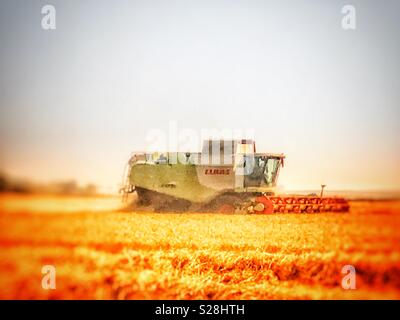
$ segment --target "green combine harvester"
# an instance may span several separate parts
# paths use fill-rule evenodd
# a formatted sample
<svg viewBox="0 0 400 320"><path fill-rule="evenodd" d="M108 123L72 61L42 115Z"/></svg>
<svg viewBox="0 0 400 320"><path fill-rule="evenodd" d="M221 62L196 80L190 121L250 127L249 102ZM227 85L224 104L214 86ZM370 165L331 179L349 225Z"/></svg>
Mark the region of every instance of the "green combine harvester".
<svg viewBox="0 0 400 320"><path fill-rule="evenodd" d="M254 140L206 140L203 144L202 153L161 152L145 153L134 153L129 160L125 176L124 186L121 191L126 202L130 193L137 193L136 206L158 212L209 212L232 213L236 212L259 213L291 212L306 213L332 211L343 212L348 211L349 206L346 200L342 198L325 198L321 192L320 196L314 196L275 195L275 189L280 169L284 164L284 154L257 153Z"/></svg>

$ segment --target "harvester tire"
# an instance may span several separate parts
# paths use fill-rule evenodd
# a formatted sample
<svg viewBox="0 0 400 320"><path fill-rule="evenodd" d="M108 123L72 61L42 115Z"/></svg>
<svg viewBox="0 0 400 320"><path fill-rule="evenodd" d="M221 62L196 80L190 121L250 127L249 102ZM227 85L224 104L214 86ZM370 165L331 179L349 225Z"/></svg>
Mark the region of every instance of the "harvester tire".
<svg viewBox="0 0 400 320"><path fill-rule="evenodd" d="M255 199L256 205L254 206L258 206L258 204L262 204L264 208L263 211L262 211L258 213L271 214L274 212L274 205L273 203L268 197L264 196L260 196Z"/></svg>
<svg viewBox="0 0 400 320"><path fill-rule="evenodd" d="M201 211L220 213L235 213L239 208L242 201L240 198L233 195L221 195L214 199L209 203L203 207Z"/></svg>

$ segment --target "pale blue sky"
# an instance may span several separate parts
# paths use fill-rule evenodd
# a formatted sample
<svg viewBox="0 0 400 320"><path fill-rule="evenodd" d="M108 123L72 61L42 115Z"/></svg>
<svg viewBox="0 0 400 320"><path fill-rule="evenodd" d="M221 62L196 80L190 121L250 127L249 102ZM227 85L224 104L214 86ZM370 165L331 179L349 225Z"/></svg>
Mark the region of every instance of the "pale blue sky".
<svg viewBox="0 0 400 320"><path fill-rule="evenodd" d="M332 188L358 189L400 188L400 78L400 1L318 1L308 0L274 1L231 0L219 1L74 1L30 1L0 0L0 169L13 175L33 178L42 181L71 178L84 182L94 182L111 190L119 183L124 165L132 150L145 150L148 131L154 128L167 129L169 121L176 121L179 128L189 128L200 132L202 128L254 130L259 151L286 153L287 160L279 182L289 188L314 188L323 182ZM47 32L41 28L41 7L46 4L55 5L57 15L57 30ZM344 31L341 26L341 7L346 4L354 5L357 13L357 29Z"/></svg>

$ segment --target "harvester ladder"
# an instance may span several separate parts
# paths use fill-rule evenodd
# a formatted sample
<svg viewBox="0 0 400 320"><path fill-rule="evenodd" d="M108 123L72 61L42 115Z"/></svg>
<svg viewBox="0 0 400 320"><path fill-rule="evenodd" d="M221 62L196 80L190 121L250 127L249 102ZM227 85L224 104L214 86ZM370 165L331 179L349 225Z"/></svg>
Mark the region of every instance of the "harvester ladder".
<svg viewBox="0 0 400 320"><path fill-rule="evenodd" d="M123 180L122 187L120 190L121 193L122 191L122 201L123 203L127 202L129 194L134 192L135 187L131 185L130 180L130 173L132 165L134 164L131 158L127 164L126 164L123 175Z"/></svg>

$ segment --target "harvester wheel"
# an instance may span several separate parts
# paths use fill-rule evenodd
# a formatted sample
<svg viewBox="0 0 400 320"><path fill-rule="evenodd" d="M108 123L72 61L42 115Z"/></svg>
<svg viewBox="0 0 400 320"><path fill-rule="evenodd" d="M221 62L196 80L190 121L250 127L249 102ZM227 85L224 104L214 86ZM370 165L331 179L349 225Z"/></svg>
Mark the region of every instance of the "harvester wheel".
<svg viewBox="0 0 400 320"><path fill-rule="evenodd" d="M139 188L136 189L136 190L138 197L138 202L139 206L147 206L151 205L151 192L145 189Z"/></svg>
<svg viewBox="0 0 400 320"><path fill-rule="evenodd" d="M218 213L234 213L235 211L235 207L231 204L223 204L217 209Z"/></svg>
<svg viewBox="0 0 400 320"><path fill-rule="evenodd" d="M260 213L261 211L262 213L265 209L265 207L263 203L260 202L258 203L255 205L254 204L253 210Z"/></svg>
<svg viewBox="0 0 400 320"><path fill-rule="evenodd" d="M236 209L238 209L239 208L242 201L241 199L233 195L221 195L216 198L209 203L204 206L201 210L203 212L229 213L235 213Z"/></svg>
<svg viewBox="0 0 400 320"><path fill-rule="evenodd" d="M261 212L259 213L272 214L274 211L274 205L273 203L268 197L264 196L260 196L255 199L256 205L261 204L264 206L264 210Z"/></svg>

